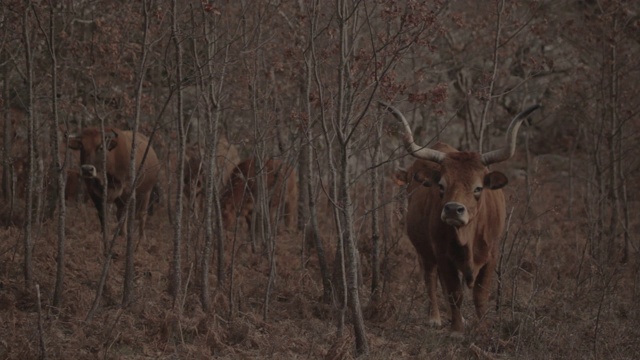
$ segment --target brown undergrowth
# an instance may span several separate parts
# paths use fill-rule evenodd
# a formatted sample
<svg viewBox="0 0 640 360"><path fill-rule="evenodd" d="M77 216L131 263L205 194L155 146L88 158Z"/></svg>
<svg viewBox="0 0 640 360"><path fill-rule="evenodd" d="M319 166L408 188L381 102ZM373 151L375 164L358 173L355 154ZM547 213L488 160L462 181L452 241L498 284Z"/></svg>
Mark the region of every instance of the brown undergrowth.
<svg viewBox="0 0 640 360"><path fill-rule="evenodd" d="M354 355L354 340L348 325L343 333L337 334L338 303L321 304L322 287L315 255L301 256L302 235L283 232L276 241L276 278L265 319L264 303L269 265L261 246L253 253L245 232L238 233L236 244L228 242L227 259L235 252L233 273L228 260L225 266L229 278L212 290L213 312L203 313L199 302L197 230L194 226L184 240L183 269L184 294L175 306L168 292L173 230L164 208L148 222L148 237L136 254L135 300L128 308L120 308L125 245L119 241L99 310L91 321L84 321L94 298L104 259L95 211L90 204L69 203L66 232L65 281L62 308L52 308L57 253L55 222L49 221L36 231L33 264L35 282L40 285L44 320L43 336L48 358L63 359L131 359L154 358L207 359L270 358L351 359ZM463 311L469 325L463 339L449 337L447 308L442 294L439 301L445 324L440 328L430 328L426 321L426 294L413 249L405 236L388 232L383 269L384 278L383 291L377 301L371 301L369 289L370 273L366 230L360 236L363 275L362 296L372 359L427 358L458 359L579 359L592 358L625 359L640 358L639 266L636 252L626 265L618 261L598 262L585 251L588 225L578 212L571 220L567 217L565 183L543 167L536 172L530 188L515 179L508 189L510 220L504 248L499 280L493 293L491 312L487 315L488 325L479 328L467 290ZM1 227L0 233L0 359L28 359L40 356L35 290L23 288L23 230L18 226ZM322 214L323 234L329 255L333 253L329 213ZM20 223L21 209L12 221ZM212 273L211 284L218 284Z"/></svg>

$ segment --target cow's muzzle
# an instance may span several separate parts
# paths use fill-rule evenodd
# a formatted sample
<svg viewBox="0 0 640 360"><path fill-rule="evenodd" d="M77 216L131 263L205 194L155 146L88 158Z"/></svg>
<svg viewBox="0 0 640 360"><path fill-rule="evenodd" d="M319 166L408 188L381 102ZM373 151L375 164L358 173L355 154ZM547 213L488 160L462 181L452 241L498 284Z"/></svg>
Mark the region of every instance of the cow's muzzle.
<svg viewBox="0 0 640 360"><path fill-rule="evenodd" d="M94 165L81 165L81 172L83 177L88 178L93 178L97 177L97 171Z"/></svg>
<svg viewBox="0 0 640 360"><path fill-rule="evenodd" d="M441 220L451 226L460 227L466 225L469 221L469 214L465 206L459 203L454 202L450 202L445 204L441 213Z"/></svg>

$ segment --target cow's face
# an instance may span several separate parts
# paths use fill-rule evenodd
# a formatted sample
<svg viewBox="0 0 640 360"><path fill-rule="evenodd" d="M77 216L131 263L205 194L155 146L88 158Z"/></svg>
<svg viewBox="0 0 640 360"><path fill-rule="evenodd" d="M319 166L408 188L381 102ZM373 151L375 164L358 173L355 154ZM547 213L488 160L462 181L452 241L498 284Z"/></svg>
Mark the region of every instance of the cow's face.
<svg viewBox="0 0 640 360"><path fill-rule="evenodd" d="M438 186L442 208L440 216L442 221L449 225L457 228L465 226L476 217L479 205L482 201L484 192L499 189L505 186L508 181L505 175L497 171L489 172L481 162L478 153L457 152L448 154L441 165L441 169L431 171L423 170L414 174L414 179L426 186Z"/></svg>
<svg viewBox="0 0 640 360"><path fill-rule="evenodd" d="M105 141L103 144L103 139L99 130L95 129L85 129L81 135L77 136L69 136L68 143L69 148L80 151L81 175L86 178L97 178L99 169L103 169L103 151L112 151L117 145L117 134L113 131L107 131L104 137Z"/></svg>

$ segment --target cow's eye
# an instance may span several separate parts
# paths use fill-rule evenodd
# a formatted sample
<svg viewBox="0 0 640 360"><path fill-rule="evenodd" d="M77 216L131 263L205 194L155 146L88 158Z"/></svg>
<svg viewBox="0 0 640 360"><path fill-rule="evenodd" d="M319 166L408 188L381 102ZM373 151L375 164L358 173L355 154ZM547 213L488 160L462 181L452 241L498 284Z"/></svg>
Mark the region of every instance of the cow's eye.
<svg viewBox="0 0 640 360"><path fill-rule="evenodd" d="M483 189L482 187L476 187L474 190L474 196L479 197Z"/></svg>

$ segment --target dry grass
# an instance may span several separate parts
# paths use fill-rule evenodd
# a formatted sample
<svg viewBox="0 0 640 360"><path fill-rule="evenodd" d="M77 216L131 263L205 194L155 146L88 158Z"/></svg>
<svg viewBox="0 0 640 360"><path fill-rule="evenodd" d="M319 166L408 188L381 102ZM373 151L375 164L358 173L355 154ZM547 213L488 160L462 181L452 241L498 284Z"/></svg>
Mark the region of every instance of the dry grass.
<svg viewBox="0 0 640 360"><path fill-rule="evenodd" d="M114 261L97 316L90 322L83 321L92 304L103 261L97 218L90 205L70 203L68 215L64 304L60 310L51 308L56 262L55 223L45 223L36 238L34 257L35 280L41 287L44 314L44 336L48 357L58 359L121 359L158 358L203 359L207 358L348 359L354 357L354 342L350 327L342 336L336 335L336 306L318 303L322 293L315 256L310 256L305 268L301 266L301 235L284 233L277 238L277 275L266 322L262 315L269 264L261 251L253 253L243 233L239 234L232 290L228 281L212 294L214 312L208 315L200 309L196 276L196 236L186 236L183 270L186 294L176 310L167 291L173 232L165 208L150 219L148 237L136 255L136 301L126 309L118 307L121 297L124 247L120 242L115 252L121 255ZM457 359L640 359L640 312L638 308L639 263L635 252L630 263L599 263L584 253L586 225L579 215L568 221L565 206L568 197L563 177L554 177L543 167L536 172L531 201L527 201L526 184L514 181L507 192L513 211L502 266L500 308L491 310L489 328L477 329L470 297L467 292L463 311L469 324L463 340L450 337L446 326L431 329L426 322L426 295L412 247L406 238L389 239L385 271L385 290L379 302L370 303L367 285L370 273L367 250L361 252L364 278L362 295L372 359L424 358ZM16 227L2 227L0 234L0 359L36 359L39 353L35 291L23 287L22 264L22 231ZM328 214L322 219L326 245L330 247L331 240ZM448 314L442 296L439 303L446 321ZM366 235L361 235L362 249L366 249Z"/></svg>

